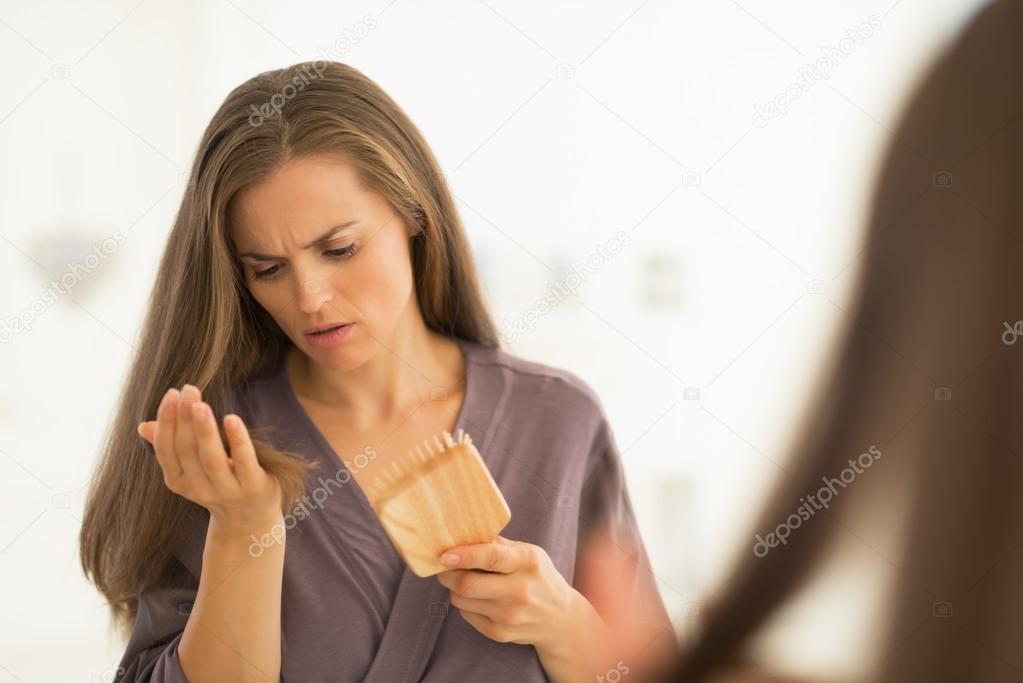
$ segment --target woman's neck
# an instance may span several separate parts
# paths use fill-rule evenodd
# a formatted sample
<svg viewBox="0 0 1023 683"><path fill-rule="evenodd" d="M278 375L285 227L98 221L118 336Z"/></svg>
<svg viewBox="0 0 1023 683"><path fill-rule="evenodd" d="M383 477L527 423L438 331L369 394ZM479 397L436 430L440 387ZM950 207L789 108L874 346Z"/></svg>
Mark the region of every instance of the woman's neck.
<svg viewBox="0 0 1023 683"><path fill-rule="evenodd" d="M352 369L330 368L296 348L290 349L286 364L288 375L295 392L307 400L343 412L352 423L366 425L388 420L426 401L457 392L464 383L464 365L460 349L455 341L428 329L419 318L419 325L410 325L411 329L397 331L390 339L366 339L362 342L376 347L368 361Z"/></svg>

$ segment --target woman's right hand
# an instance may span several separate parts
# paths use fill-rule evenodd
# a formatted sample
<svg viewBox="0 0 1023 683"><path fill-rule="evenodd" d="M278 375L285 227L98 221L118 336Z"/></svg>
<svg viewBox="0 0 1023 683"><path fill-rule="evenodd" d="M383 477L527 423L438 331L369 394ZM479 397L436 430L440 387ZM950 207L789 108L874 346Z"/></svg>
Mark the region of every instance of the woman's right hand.
<svg viewBox="0 0 1023 683"><path fill-rule="evenodd" d="M247 527L281 515L282 491L279 482L259 465L249 433L240 417L228 414L223 420L231 454L224 448L211 407L201 400L201 392L194 386L186 384L180 392L173 388L165 394L158 409L157 420L140 423L138 433L153 445L168 489L209 510L212 518L224 524Z"/></svg>

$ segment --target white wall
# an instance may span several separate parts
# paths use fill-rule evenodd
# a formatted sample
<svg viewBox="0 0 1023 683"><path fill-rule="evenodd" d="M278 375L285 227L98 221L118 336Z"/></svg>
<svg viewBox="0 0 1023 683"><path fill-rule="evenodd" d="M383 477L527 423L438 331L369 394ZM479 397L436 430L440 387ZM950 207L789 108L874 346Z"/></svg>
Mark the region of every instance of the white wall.
<svg viewBox="0 0 1023 683"><path fill-rule="evenodd" d="M737 1L521 2L494 0L277 3L261 0L24 3L2 0L0 15L0 348L0 575L6 616L0 621L0 681L109 680L124 645L109 635L104 604L77 568L76 541L85 487L115 403L159 258L202 129L228 90L257 72L316 57L333 46L403 105L434 147L458 200L498 320L523 317L559 278L622 230L630 243L509 345L518 354L571 369L595 386L611 418L628 468L630 488L666 601L683 635L693 624L692 607L729 562L750 515L776 476L820 359L845 312L873 170L906 89L928 59L978 6L977 0ZM873 581L883 580L886 563L867 553L860 571L840 573L801 614L806 626L782 632L764 654L782 667L826 665L839 675L859 672ZM801 89L783 116L754 122L755 105L772 101L821 56L832 54L831 76ZM43 301L47 285L109 237L110 252L55 302ZM823 622L843 639L809 640ZM21 316L31 330L13 333L8 326ZM857 27L870 38L841 43Z"/></svg>

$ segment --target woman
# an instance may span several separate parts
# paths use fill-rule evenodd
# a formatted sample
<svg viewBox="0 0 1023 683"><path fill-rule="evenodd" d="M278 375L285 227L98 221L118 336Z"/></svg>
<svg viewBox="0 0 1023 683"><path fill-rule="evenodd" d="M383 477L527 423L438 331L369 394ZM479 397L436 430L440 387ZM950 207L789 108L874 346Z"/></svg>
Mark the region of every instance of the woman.
<svg viewBox="0 0 1023 683"><path fill-rule="evenodd" d="M620 590L655 605L649 624L654 632L671 633L633 516L612 431L591 388L571 373L519 359L501 350L480 293L469 246L437 162L414 125L378 86L350 66L317 61L261 74L230 92L203 136L182 205L160 266L138 352L89 498L81 536L81 564L131 634L117 680L144 681L268 680L317 681L592 680L584 654L607 635L597 611L573 584L577 549L598 526L619 546L632 548L641 568ZM420 578L407 569L374 515L362 488L397 454L442 429L471 435L513 513L496 542L451 549L457 561L436 577Z"/></svg>
<svg viewBox="0 0 1023 683"><path fill-rule="evenodd" d="M668 663L661 681L733 683L780 680L759 668L743 664L750 646L822 565L837 543L847 542L893 570L890 585L876 586L891 609L871 630L880 635L876 657L865 666L869 679L886 683L956 681L995 683L1023 680L1023 579L1023 433L1021 417L1023 378L1023 239L1023 1L1003 0L986 5L929 71L912 96L890 144L876 192L847 334L821 387L787 478L743 541L736 567L711 603L701 636L681 660ZM874 445L877 462L841 489L829 506L801 523L798 515L784 545L758 543L805 506L805 499ZM614 582L597 574L586 578L602 611L628 615L631 607L601 584Z"/></svg>

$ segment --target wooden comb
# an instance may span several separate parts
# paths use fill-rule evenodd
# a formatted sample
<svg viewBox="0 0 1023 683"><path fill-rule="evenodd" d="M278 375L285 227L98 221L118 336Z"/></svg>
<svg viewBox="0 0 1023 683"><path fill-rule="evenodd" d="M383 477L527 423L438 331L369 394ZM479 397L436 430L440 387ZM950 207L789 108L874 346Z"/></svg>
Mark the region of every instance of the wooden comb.
<svg viewBox="0 0 1023 683"><path fill-rule="evenodd" d="M446 430L427 439L405 454L396 456L366 488L366 496L390 539L411 571L422 578L450 569L439 562L439 556L447 549L459 545L492 542L511 519L510 509L468 434L459 428L455 440Z"/></svg>

